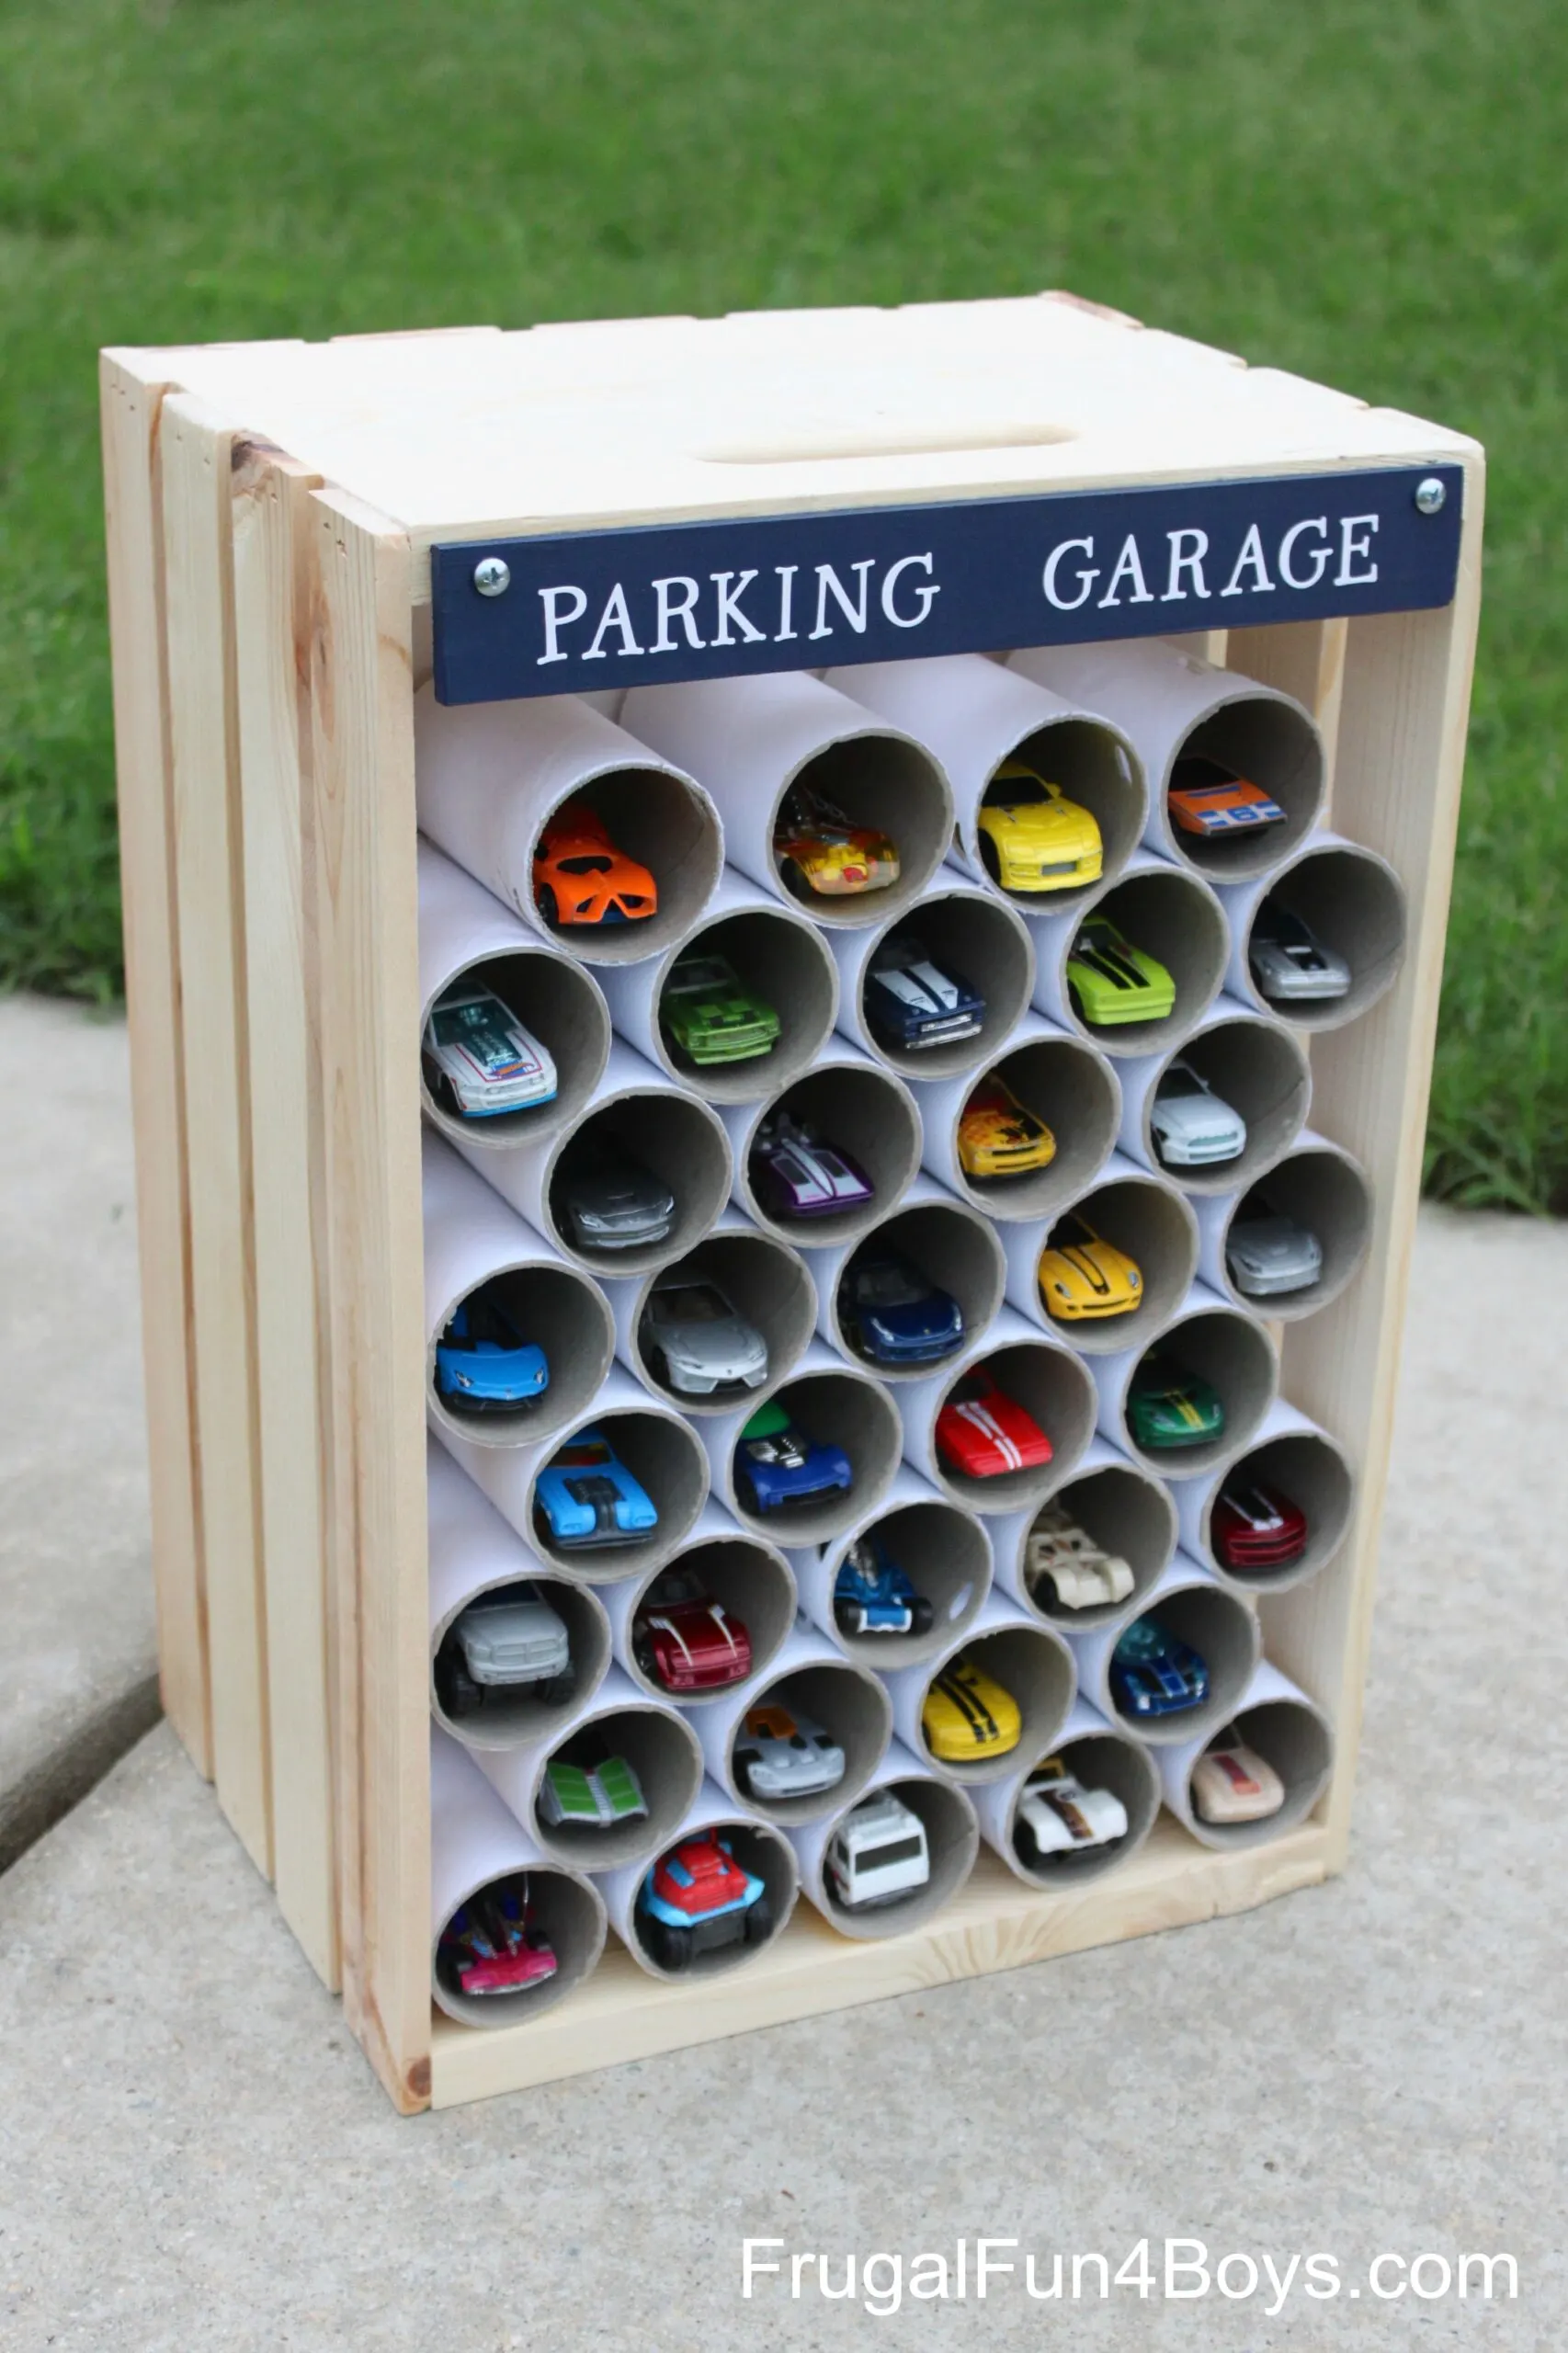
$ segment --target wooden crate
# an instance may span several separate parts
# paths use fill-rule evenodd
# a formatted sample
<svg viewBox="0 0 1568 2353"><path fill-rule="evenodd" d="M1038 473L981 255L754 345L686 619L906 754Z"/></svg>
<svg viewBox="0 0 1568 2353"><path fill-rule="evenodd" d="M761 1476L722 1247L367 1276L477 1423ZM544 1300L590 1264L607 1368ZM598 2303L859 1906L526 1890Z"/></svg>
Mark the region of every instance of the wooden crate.
<svg viewBox="0 0 1568 2353"><path fill-rule="evenodd" d="M1438 989L1479 594L1483 458L1467 439L1058 296L962 306L646 321L105 354L102 377L115 687L161 1665L166 1711L401 2109L447 2103L770 2022L1246 1907L1343 1865ZM1337 1768L1313 1819L1269 1846L1207 1853L1170 1819L1128 1869L1068 1898L1030 1893L987 1859L957 1902L925 1931L878 1944L846 1944L807 1909L750 1969L694 1990L658 1987L615 1952L580 1995L535 2027L481 2034L432 2018L429 1986L427 1705L413 695L431 669L433 549L724 518L893 517L924 507L1028 535L1057 511L1006 503L1165 490L1189 517L1197 487L1241 483L1337 518L1371 476L1393 469L1405 497L1432 466L1447 469L1458 563L1443 602L1393 610L1358 584L1339 597L1165 596L1059 634L1168 633L1306 702L1331 745L1333 824L1392 860L1410 892L1410 948L1399 983L1365 1019L1313 1040L1314 1125L1358 1155L1376 1188L1371 1257L1343 1298L1282 1333L1285 1393L1351 1448L1361 1477L1351 1540L1314 1584L1261 1604L1268 1653L1333 1719ZM951 583L943 620L971 651L1043 640L1045 624L987 643Z"/></svg>

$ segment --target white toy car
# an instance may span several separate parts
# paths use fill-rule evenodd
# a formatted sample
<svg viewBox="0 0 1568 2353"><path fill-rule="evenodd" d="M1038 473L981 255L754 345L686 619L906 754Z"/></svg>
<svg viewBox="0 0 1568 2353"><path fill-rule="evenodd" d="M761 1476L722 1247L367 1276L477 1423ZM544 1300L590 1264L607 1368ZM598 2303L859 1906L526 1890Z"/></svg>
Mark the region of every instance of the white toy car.
<svg viewBox="0 0 1568 2353"><path fill-rule="evenodd" d="M1246 1147L1247 1129L1242 1115L1221 1098L1185 1059L1175 1060L1158 1083L1149 1118L1158 1156L1165 1165L1180 1168L1226 1163L1240 1156Z"/></svg>
<svg viewBox="0 0 1568 2353"><path fill-rule="evenodd" d="M736 1779L754 1801L780 1800L818 1795L837 1787L845 1776L846 1762L843 1749L820 1725L801 1711L767 1701L745 1711L741 1737L733 1755Z"/></svg>
<svg viewBox="0 0 1568 2353"><path fill-rule="evenodd" d="M437 1696L446 1713L455 1720L481 1712L488 1703L528 1689L545 1704L557 1704L572 1696L576 1684L566 1626L531 1581L483 1595L464 1608L442 1640L435 1669Z"/></svg>
<svg viewBox="0 0 1568 2353"><path fill-rule="evenodd" d="M642 1346L662 1379L682 1395L707 1396L722 1387L758 1388L766 1380L769 1367L767 1342L713 1282L670 1274L659 1279L642 1315Z"/></svg>
<svg viewBox="0 0 1568 2353"><path fill-rule="evenodd" d="M1120 1601L1132 1593L1135 1582L1132 1567L1123 1559L1102 1550L1059 1504L1042 1508L1030 1529L1026 1546L1024 1574L1031 1596L1046 1609L1076 1610Z"/></svg>
<svg viewBox="0 0 1568 2353"><path fill-rule="evenodd" d="M557 1094L558 1076L551 1056L491 990L472 982L460 982L447 991L433 1007L422 1041L422 1066L430 1096L445 1109L466 1120L494 1117L551 1101Z"/></svg>
<svg viewBox="0 0 1568 2353"><path fill-rule="evenodd" d="M1269 1818L1280 1810L1285 1801L1285 1787L1275 1768L1243 1742L1233 1725L1223 1730L1193 1767L1190 1784L1194 1810L1204 1822L1219 1825L1248 1823Z"/></svg>
<svg viewBox="0 0 1568 2353"><path fill-rule="evenodd" d="M1086 1789L1056 1756L1050 1757L1027 1779L1017 1807L1014 1835L1021 1856L1026 1860L1042 1860L1048 1856L1104 1847L1125 1836L1130 1824L1125 1807L1111 1790Z"/></svg>
<svg viewBox="0 0 1568 2353"><path fill-rule="evenodd" d="M862 1909L888 1904L927 1885L930 1874L929 1850L923 1821L889 1790L881 1790L861 1802L844 1817L829 1840L824 1856L824 1874L835 1895L848 1909Z"/></svg>

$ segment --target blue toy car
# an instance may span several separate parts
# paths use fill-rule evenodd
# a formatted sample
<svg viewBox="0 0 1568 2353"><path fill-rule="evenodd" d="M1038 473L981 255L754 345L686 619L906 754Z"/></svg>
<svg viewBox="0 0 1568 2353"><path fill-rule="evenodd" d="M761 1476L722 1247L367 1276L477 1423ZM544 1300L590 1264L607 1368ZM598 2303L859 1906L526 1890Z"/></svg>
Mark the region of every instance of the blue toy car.
<svg viewBox="0 0 1568 2353"><path fill-rule="evenodd" d="M1210 1680L1206 1661L1194 1650L1171 1633L1155 1617L1146 1615L1134 1621L1120 1637L1112 1654L1109 1674L1112 1694L1119 1708L1128 1714L1142 1718L1165 1717L1199 1708L1209 1697Z"/></svg>
<svg viewBox="0 0 1568 2353"><path fill-rule="evenodd" d="M853 1485L853 1467L847 1455L836 1446L816 1444L794 1427L783 1407L775 1402L764 1406L744 1425L735 1452L734 1470L737 1485L757 1513L766 1513L786 1505L835 1491L849 1491Z"/></svg>
<svg viewBox="0 0 1568 2353"><path fill-rule="evenodd" d="M866 1021L884 1046L917 1051L954 1043L981 1034L987 1002L964 976L937 962L917 938L894 935L874 949L864 983L862 1001Z"/></svg>
<svg viewBox="0 0 1568 2353"><path fill-rule="evenodd" d="M926 1279L909 1261L895 1252L876 1252L853 1260L841 1283L838 1300L839 1319L846 1336L872 1361L892 1365L914 1365L942 1359L960 1345L964 1336L964 1319L957 1301Z"/></svg>
<svg viewBox="0 0 1568 2353"><path fill-rule="evenodd" d="M844 1635L926 1633L934 1621L930 1598L917 1593L908 1574L890 1559L883 1546L873 1537L863 1537L849 1545L835 1582L834 1609L836 1627Z"/></svg>
<svg viewBox="0 0 1568 2353"><path fill-rule="evenodd" d="M542 1347L524 1340L510 1316L493 1295L481 1289L457 1308L437 1345L435 1376L437 1394L449 1410L475 1415L513 1412L544 1391L549 1381L549 1366Z"/></svg>
<svg viewBox="0 0 1568 2353"><path fill-rule="evenodd" d="M619 1543L647 1534L658 1525L658 1512L652 1499L616 1455L600 1429L594 1427L577 1433L540 1471L536 1484L536 1509L549 1538L562 1548L585 1548Z"/></svg>

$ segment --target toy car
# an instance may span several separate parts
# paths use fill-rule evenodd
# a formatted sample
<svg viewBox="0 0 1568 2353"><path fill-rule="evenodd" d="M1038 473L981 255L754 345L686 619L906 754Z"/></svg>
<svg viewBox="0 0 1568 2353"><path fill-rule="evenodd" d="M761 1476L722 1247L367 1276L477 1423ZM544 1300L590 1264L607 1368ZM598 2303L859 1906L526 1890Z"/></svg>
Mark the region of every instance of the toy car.
<svg viewBox="0 0 1568 2353"><path fill-rule="evenodd" d="M904 936L887 938L872 953L863 986L863 1009L868 1025L885 1047L922 1051L977 1036L983 1026L986 1000L966 979L938 964L915 938Z"/></svg>
<svg viewBox="0 0 1568 2353"><path fill-rule="evenodd" d="M1194 1810L1202 1820L1214 1824L1244 1824L1269 1818L1282 1809L1286 1791L1279 1775L1262 1756L1244 1743L1233 1724L1223 1731L1194 1764L1189 1783Z"/></svg>
<svg viewBox="0 0 1568 2353"><path fill-rule="evenodd" d="M756 1058L770 1051L780 1033L780 1016L760 996L744 987L728 960L715 953L693 951L678 957L663 989L660 1004L660 1022L669 1040L691 1063L705 1067Z"/></svg>
<svg viewBox="0 0 1568 2353"><path fill-rule="evenodd" d="M906 1258L892 1250L860 1254L848 1267L839 1285L837 1302L839 1321L846 1337L870 1361L897 1366L938 1361L962 1344L965 1324L958 1302L926 1279Z"/></svg>
<svg viewBox="0 0 1568 2353"><path fill-rule="evenodd" d="M1046 1506L1036 1517L1025 1543L1024 1579L1030 1595L1045 1608L1074 1610L1119 1602L1134 1590L1135 1577L1129 1563L1099 1547L1059 1503Z"/></svg>
<svg viewBox="0 0 1568 2353"><path fill-rule="evenodd" d="M1300 1507L1277 1489L1254 1482L1226 1483L1210 1513L1210 1539L1216 1558L1227 1568L1244 1571L1287 1566L1299 1560L1306 1550L1309 1535L1308 1520Z"/></svg>
<svg viewBox="0 0 1568 2353"><path fill-rule="evenodd" d="M558 1076L551 1056L492 991L470 980L458 982L437 1001L426 1024L422 1043L422 1065L426 1083L434 1100L453 1115L468 1119L489 1118L552 1101L557 1093Z"/></svg>
<svg viewBox="0 0 1568 2353"><path fill-rule="evenodd" d="M570 1439L539 1472L535 1487L536 1509L551 1540L562 1548L588 1548L619 1543L647 1534L657 1526L658 1513L652 1499L615 1454L600 1428L589 1427Z"/></svg>
<svg viewBox="0 0 1568 2353"><path fill-rule="evenodd" d="M1099 1320L1136 1311L1142 1299L1141 1269L1131 1256L1099 1236L1081 1215L1074 1213L1058 1222L1038 1263L1037 1279L1040 1300L1051 1318L1063 1321Z"/></svg>
<svg viewBox="0 0 1568 2353"><path fill-rule="evenodd" d="M666 1384L683 1395L708 1396L722 1387L759 1387L767 1378L769 1358L766 1339L738 1312L715 1283L667 1274L655 1282L642 1319L641 1340L645 1354Z"/></svg>
<svg viewBox="0 0 1568 2353"><path fill-rule="evenodd" d="M1348 995L1352 975L1346 960L1323 943L1300 916L1271 900L1266 900L1256 916L1248 947L1249 969L1261 994L1272 1002L1329 1002Z"/></svg>
<svg viewBox="0 0 1568 2353"><path fill-rule="evenodd" d="M848 1546L835 1580L834 1608L835 1625L844 1635L926 1634L934 1623L931 1599L918 1593L907 1574L890 1556L875 1536L861 1536Z"/></svg>
<svg viewBox="0 0 1568 2353"><path fill-rule="evenodd" d="M451 1412L477 1415L514 1412L545 1390L549 1381L548 1361L541 1347L524 1340L509 1314L492 1292L483 1289L470 1295L454 1312L436 1345L435 1380L437 1395Z"/></svg>
<svg viewBox="0 0 1568 2353"><path fill-rule="evenodd" d="M1000 1389L983 1366L966 1372L941 1404L934 1429L937 1450L949 1470L969 1477L986 1478L1050 1463L1054 1450L1050 1438L1017 1401Z"/></svg>
<svg viewBox="0 0 1568 2353"><path fill-rule="evenodd" d="M1246 1149L1247 1127L1243 1116L1222 1099L1190 1064L1179 1058L1171 1063L1157 1084L1150 1111L1150 1125L1157 1154L1164 1165L1175 1167L1206 1166L1233 1160Z"/></svg>
<svg viewBox="0 0 1568 2353"><path fill-rule="evenodd" d="M847 1766L843 1748L809 1716L772 1701L746 1711L741 1741L733 1754L736 1778L752 1799L761 1801L815 1796L839 1786Z"/></svg>
<svg viewBox="0 0 1568 2353"><path fill-rule="evenodd" d="M956 1148L961 1169L972 1179L1003 1178L1044 1168L1054 1159L1057 1147L1052 1131L1017 1098L1001 1079L993 1074L971 1093L959 1120Z"/></svg>
<svg viewBox="0 0 1568 2353"><path fill-rule="evenodd" d="M744 1426L734 1456L735 1483L759 1515L836 1491L850 1491L855 1476L849 1457L838 1446L815 1442L794 1427L784 1406L770 1401Z"/></svg>
<svg viewBox="0 0 1568 2353"><path fill-rule="evenodd" d="M1225 1242L1227 1268L1237 1290L1254 1298L1284 1295L1310 1287L1322 1278L1324 1256L1319 1237L1292 1219L1271 1210L1260 1199L1246 1203L1232 1222Z"/></svg>
<svg viewBox="0 0 1568 2353"><path fill-rule="evenodd" d="M638 1776L625 1757L606 1756L595 1766L585 1767L552 1758L547 1763L540 1788L537 1809L543 1822L557 1826L572 1824L595 1829L614 1827L619 1823L647 1818L649 1810Z"/></svg>
<svg viewBox="0 0 1568 2353"><path fill-rule="evenodd" d="M1069 953L1065 974L1081 1019L1092 1027L1107 1027L1166 1018L1175 1007L1176 989L1172 974L1151 955L1131 944L1108 916L1096 913L1081 926Z"/></svg>
<svg viewBox="0 0 1568 2353"><path fill-rule="evenodd" d="M584 800L574 798L553 812L541 830L534 853L532 875L536 904L546 922L553 926L597 926L645 920L657 912L657 884L650 871L618 849L601 818Z"/></svg>
<svg viewBox="0 0 1568 2353"><path fill-rule="evenodd" d="M484 1998L523 1992L553 1977L559 1965L553 1949L533 1917L526 1875L493 1883L460 1906L443 1930L437 1944L437 1971L448 1984L465 1996Z"/></svg>
<svg viewBox="0 0 1568 2353"><path fill-rule="evenodd" d="M1187 1711L1203 1705L1210 1693L1207 1664L1194 1649L1176 1637L1152 1614L1137 1619L1120 1636L1112 1653L1108 1679L1117 1707L1134 1716L1154 1718Z"/></svg>
<svg viewBox="0 0 1568 2353"><path fill-rule="evenodd" d="M650 1681L673 1693L683 1694L722 1688L744 1679L752 1670L752 1645L744 1622L727 1612L691 1570L676 1566L655 1576L636 1612L632 1627L632 1653L641 1672Z"/></svg>
<svg viewBox="0 0 1568 2353"><path fill-rule="evenodd" d="M824 1852L824 1875L838 1902L852 1911L891 1904L927 1885L931 1874L928 1844L923 1820L889 1790L882 1790L861 1801L837 1824Z"/></svg>
<svg viewBox="0 0 1568 2353"><path fill-rule="evenodd" d="M1039 1862L1056 1853L1085 1851L1111 1844L1126 1836L1130 1822L1124 1803L1109 1790L1085 1788L1058 1756L1050 1756L1026 1779L1015 1816L1014 1842L1022 1860Z"/></svg>
<svg viewBox="0 0 1568 2353"><path fill-rule="evenodd" d="M1016 1699L966 1652L960 1652L935 1677L928 1687L922 1706L922 1731L932 1756L944 1762L961 1763L1001 1756L1017 1745L1023 1723Z"/></svg>
<svg viewBox="0 0 1568 2353"><path fill-rule="evenodd" d="M864 1205L874 1198L874 1188L866 1174L847 1154L780 1108L760 1122L748 1161L748 1176L759 1201L774 1217L803 1219L834 1214Z"/></svg>
<svg viewBox="0 0 1568 2353"><path fill-rule="evenodd" d="M1011 758L1002 764L985 795L978 815L979 847L986 870L1003 888L1023 893L1038 893L1075 887L1096 881L1102 872L1103 847L1099 826L1091 813L1065 798L1062 790L1025 763Z"/></svg>
<svg viewBox="0 0 1568 2353"><path fill-rule="evenodd" d="M637 1925L652 1958L667 1972L681 1972L696 1956L738 1944L756 1946L766 1942L774 1924L763 1880L745 1871L734 1859L730 1839L710 1828L684 1840L667 1851L649 1870L639 1892L636 1909Z"/></svg>
<svg viewBox="0 0 1568 2353"><path fill-rule="evenodd" d="M444 1636L435 1662L436 1691L444 1712L456 1721L483 1711L488 1702L526 1690L551 1706L572 1697L576 1681L566 1625L543 1598L537 1585L530 1580L484 1594L467 1605Z"/></svg>
<svg viewBox="0 0 1568 2353"><path fill-rule="evenodd" d="M666 1238L675 1221L676 1199L669 1186L626 1155L605 1154L581 1159L566 1175L563 1186L565 1216L577 1246L608 1251L649 1246Z"/></svg>
<svg viewBox="0 0 1568 2353"><path fill-rule="evenodd" d="M1210 1383L1195 1373L1183 1370L1157 1357L1148 1355L1139 1366L1128 1388L1128 1418L1136 1444L1150 1451L1169 1450L1209 1444L1222 1435L1226 1422L1222 1402Z"/></svg>
<svg viewBox="0 0 1568 2353"><path fill-rule="evenodd" d="M1264 790L1219 762L1201 755L1188 755L1175 761L1168 795L1169 816L1178 830L1201 838L1215 839L1282 822L1286 813Z"/></svg>
<svg viewBox="0 0 1568 2353"><path fill-rule="evenodd" d="M775 826L774 851L782 878L793 892L805 897L855 895L888 887L899 880L900 863L897 847L881 829L856 826L827 799L805 784L796 783L785 794Z"/></svg>

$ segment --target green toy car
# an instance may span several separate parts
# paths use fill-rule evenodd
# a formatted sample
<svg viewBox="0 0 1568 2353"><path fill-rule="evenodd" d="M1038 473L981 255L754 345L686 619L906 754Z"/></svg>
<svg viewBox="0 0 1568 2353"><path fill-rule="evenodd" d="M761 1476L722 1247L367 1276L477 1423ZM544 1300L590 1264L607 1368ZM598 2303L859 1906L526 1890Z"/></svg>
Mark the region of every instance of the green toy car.
<svg viewBox="0 0 1568 2353"><path fill-rule="evenodd" d="M771 1051L780 1033L779 1017L772 1006L744 985L728 960L713 952L695 951L677 958L664 989L660 1008L661 1024L671 1045L697 1066L728 1063L758 1057Z"/></svg>
<svg viewBox="0 0 1568 2353"><path fill-rule="evenodd" d="M1066 966L1067 978L1081 1018L1089 1025L1100 1027L1164 1019L1175 1009L1176 989L1172 974L1149 953L1132 945L1106 915L1096 913L1085 921L1073 944Z"/></svg>
<svg viewBox="0 0 1568 2353"><path fill-rule="evenodd" d="M1208 1444L1221 1437L1226 1423L1222 1402L1211 1386L1199 1376L1151 1355L1135 1370L1128 1393L1128 1418L1134 1440L1148 1451L1172 1450Z"/></svg>

